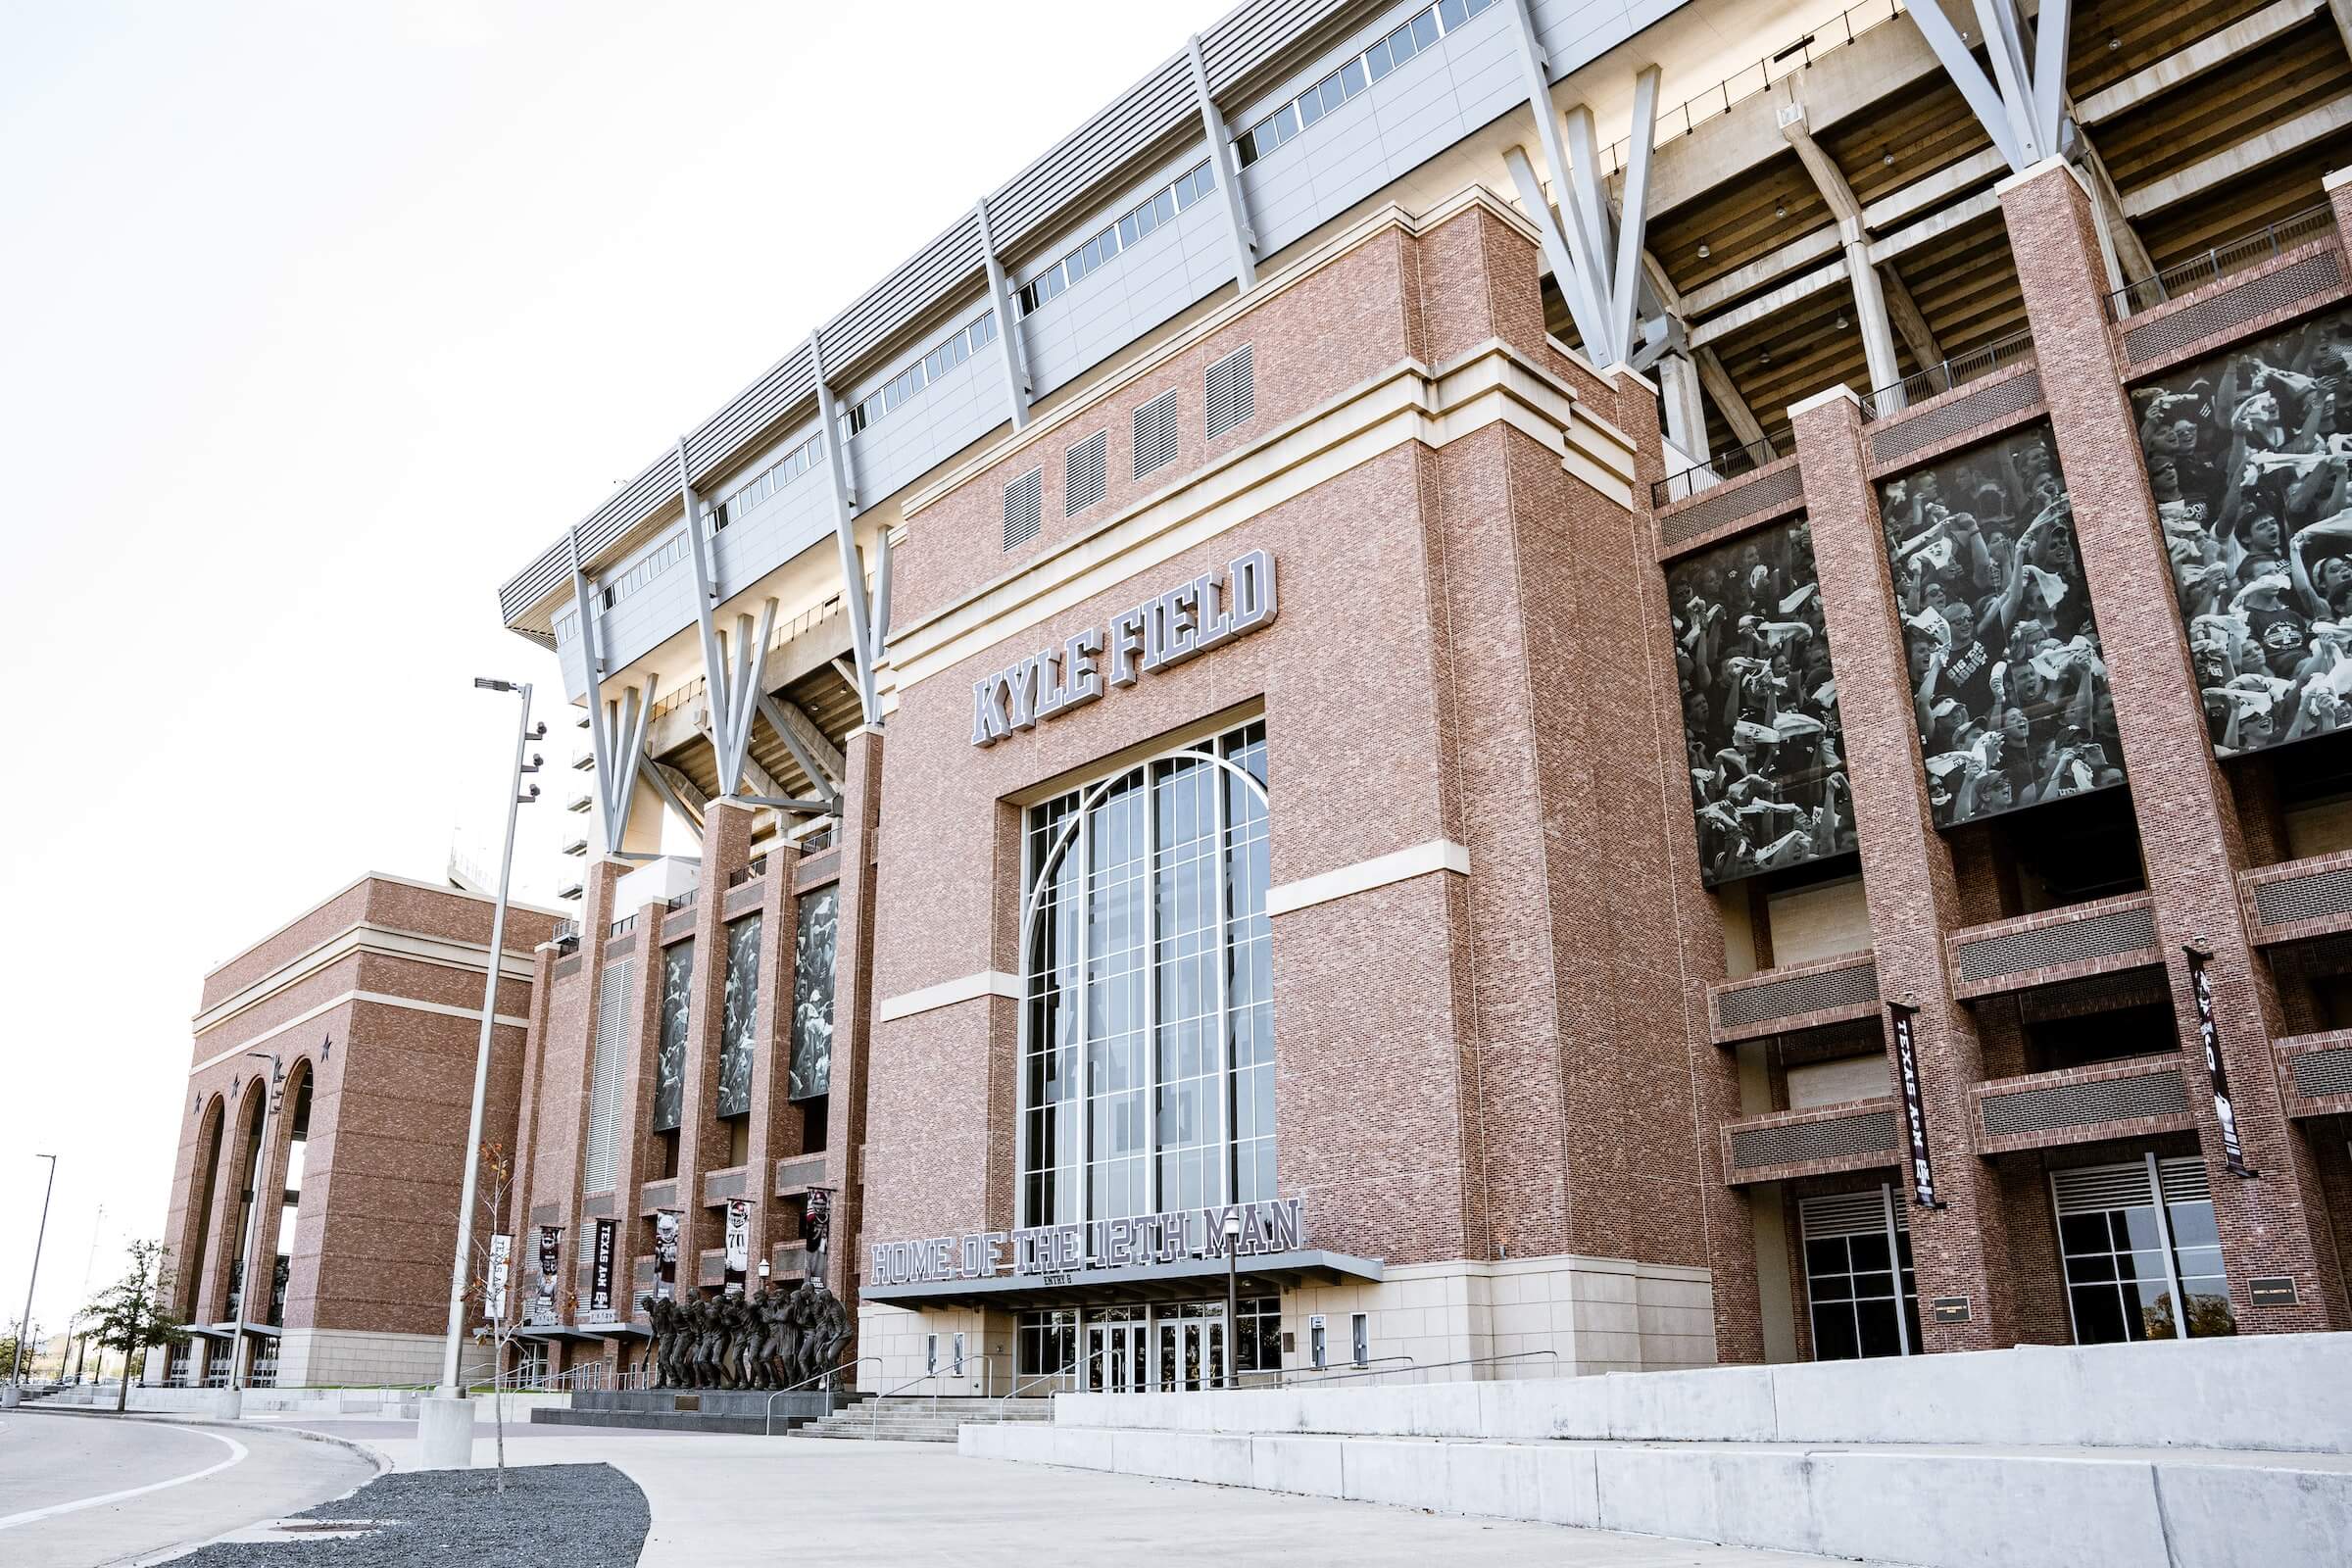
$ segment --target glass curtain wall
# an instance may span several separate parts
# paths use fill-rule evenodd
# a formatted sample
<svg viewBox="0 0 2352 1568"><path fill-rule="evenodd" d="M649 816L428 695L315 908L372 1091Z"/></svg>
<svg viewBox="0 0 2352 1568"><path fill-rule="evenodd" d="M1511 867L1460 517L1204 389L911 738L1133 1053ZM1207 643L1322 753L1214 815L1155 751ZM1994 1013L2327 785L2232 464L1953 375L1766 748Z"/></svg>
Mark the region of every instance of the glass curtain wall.
<svg viewBox="0 0 2352 1568"><path fill-rule="evenodd" d="M1021 1144L1021 1224L1108 1219L1275 1196L1270 940L1264 904L1268 876L1264 725L1255 721L1032 808L1028 830Z"/></svg>

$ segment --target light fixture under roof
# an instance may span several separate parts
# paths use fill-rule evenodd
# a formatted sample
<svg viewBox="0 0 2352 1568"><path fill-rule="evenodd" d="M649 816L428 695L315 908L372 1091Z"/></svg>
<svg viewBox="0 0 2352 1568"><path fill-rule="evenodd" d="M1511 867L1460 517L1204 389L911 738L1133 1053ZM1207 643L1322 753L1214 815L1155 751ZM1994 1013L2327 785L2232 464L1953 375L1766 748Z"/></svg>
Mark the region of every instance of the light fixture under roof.
<svg viewBox="0 0 2352 1568"><path fill-rule="evenodd" d="M1787 216L1787 208L1785 203L1776 203L1775 212L1776 219L1785 219Z"/></svg>
<svg viewBox="0 0 2352 1568"><path fill-rule="evenodd" d="M1702 260L1708 259L1711 255L1711 247L1702 240L1697 247L1696 253L1698 258Z"/></svg>
<svg viewBox="0 0 2352 1568"><path fill-rule="evenodd" d="M1760 352L1759 357L1759 364L1762 366L1769 366L1772 362L1771 352L1767 349Z"/></svg>
<svg viewBox="0 0 2352 1568"><path fill-rule="evenodd" d="M1849 323L1846 316L1842 313L1838 316L1835 324L1836 328L1839 330L1846 329Z"/></svg>

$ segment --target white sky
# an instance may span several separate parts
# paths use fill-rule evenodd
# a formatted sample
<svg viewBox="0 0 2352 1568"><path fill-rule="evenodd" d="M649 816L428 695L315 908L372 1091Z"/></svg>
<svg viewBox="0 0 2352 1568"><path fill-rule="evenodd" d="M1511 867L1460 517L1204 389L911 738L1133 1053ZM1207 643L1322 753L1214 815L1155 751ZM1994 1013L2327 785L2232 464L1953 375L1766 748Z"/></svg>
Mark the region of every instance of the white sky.
<svg viewBox="0 0 2352 1568"><path fill-rule="evenodd" d="M590 3L150 4L0 2L0 463L18 497L0 515L0 661L17 692L0 776L0 820L11 832L0 924L0 1321L21 1312L45 1167L32 1151L62 1155L34 1315L46 1334L117 1272L125 1238L161 1237L186 1100L191 1019L204 971L368 869L438 878L455 836L493 864L514 701L470 689L477 673L557 684L553 659L502 630L494 591L570 522L990 189L1222 13L1228 0L1139 6L1050 0L1004 6ZM560 876L576 729L547 694L547 801L524 811L517 895L549 903Z"/></svg>

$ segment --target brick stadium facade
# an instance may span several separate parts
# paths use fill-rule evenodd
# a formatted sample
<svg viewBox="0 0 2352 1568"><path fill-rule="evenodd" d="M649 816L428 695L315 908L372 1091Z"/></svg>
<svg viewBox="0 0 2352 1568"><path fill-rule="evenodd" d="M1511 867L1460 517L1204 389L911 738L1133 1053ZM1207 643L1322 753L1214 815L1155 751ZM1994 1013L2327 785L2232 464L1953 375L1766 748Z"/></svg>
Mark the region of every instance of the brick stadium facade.
<svg viewBox="0 0 2352 1568"><path fill-rule="evenodd" d="M1559 285L1559 219L1514 175L1544 144L1525 105L1469 109L1462 139L1262 245L1230 214L1236 268L1072 368L1056 308L1150 236L1165 138L1057 217L1091 251L984 210L931 310L914 262L507 585L508 624L557 653L594 742L580 917L539 948L514 1104L520 1164L512 1211L533 1365L598 1379L642 1368L643 1298L820 1278L857 1307L860 1388L970 1394L1370 1371L1505 1377L2352 1326L2343 1259L2352 1243L2352 744L2333 732L2335 648L2333 385L2352 368L2341 131L2188 165L2161 146L2263 92L2318 103L2352 67L2328 13L2232 1L2157 10L2075 44L2071 111L2100 141L2077 163L2004 157L1906 24L1859 28L1660 150L1635 368L1597 363ZM1330 74L1338 105L1380 90L1361 38L1306 28L1250 72L1207 60L1200 135ZM1254 155L1168 184L1162 228L1238 188L1271 234L1282 142L1246 132ZM1672 6L1651 31L1534 68L1563 103L1633 61L1701 47ZM1419 48L1477 50L1562 9L1446 1ZM989 365L1011 414L950 415ZM1724 25L1779 26L1773 6L1724 4Z"/></svg>
<svg viewBox="0 0 2352 1568"><path fill-rule="evenodd" d="M152 1359L148 1382L224 1386L240 1320L250 1341L243 1375L255 1385L422 1385L438 1377L492 910L488 898L371 873L222 963L205 978L166 1237L172 1276L172 1305L196 1331L181 1353ZM513 1150L533 952L553 935L555 914L516 906L509 912L484 1137ZM273 1269L270 1304L239 1310L247 1255ZM253 1193L284 1195L259 1206L259 1236L248 1217Z"/></svg>

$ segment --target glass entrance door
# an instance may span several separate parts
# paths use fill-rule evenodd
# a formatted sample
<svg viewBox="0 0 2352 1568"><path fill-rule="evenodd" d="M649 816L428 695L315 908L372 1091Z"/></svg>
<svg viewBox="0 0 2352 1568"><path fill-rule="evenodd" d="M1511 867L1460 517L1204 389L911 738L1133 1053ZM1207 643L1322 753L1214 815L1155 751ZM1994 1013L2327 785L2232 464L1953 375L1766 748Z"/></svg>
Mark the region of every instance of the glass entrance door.
<svg viewBox="0 0 2352 1568"><path fill-rule="evenodd" d="M1225 1385L1226 1331L1221 1309L1212 1315L1162 1318L1157 1325L1159 1344L1159 1389L1166 1392L1211 1390Z"/></svg>
<svg viewBox="0 0 2352 1568"><path fill-rule="evenodd" d="M1115 1393L1139 1392L1150 1387L1147 1325L1142 1322L1110 1322L1090 1324L1088 1331L1087 1376L1090 1391Z"/></svg>

